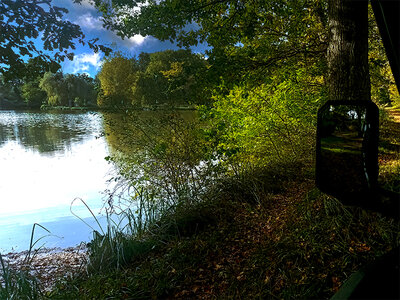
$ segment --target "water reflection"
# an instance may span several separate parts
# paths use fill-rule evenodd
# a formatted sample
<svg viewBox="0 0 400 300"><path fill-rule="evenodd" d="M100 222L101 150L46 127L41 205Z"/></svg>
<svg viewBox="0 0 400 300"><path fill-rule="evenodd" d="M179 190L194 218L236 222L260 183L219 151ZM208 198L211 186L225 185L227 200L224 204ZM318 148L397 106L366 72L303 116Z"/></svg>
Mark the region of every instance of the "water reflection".
<svg viewBox="0 0 400 300"><path fill-rule="evenodd" d="M181 121L194 118L194 111L178 113L183 118L174 118L170 113L158 112L147 112L132 115L118 114L108 114L104 116L97 113L57 113L0 111L0 251L14 247L18 250L24 250L28 246L32 224L41 223L55 235L64 239L55 238L54 242L46 238L47 246L58 246L63 247L72 246L83 240L88 241L91 230L70 212L71 202L76 198L80 198L86 202L96 215L100 212L106 197L102 192L107 189L113 190L115 182L107 182L114 174L118 174L117 168L128 168L130 173L134 168L140 174L143 167L149 168L149 172L158 172L157 175L165 173L165 169L153 168L146 157L133 155L142 151L145 145L147 149L161 153L166 142L173 138L178 142L185 143L185 140L180 141ZM130 157L130 164L110 165L104 158L116 152L122 152ZM89 211L78 201L73 204L73 211L88 223L94 225ZM189 148L170 157L176 159L183 155L186 162L191 160L185 156L190 152Z"/></svg>
<svg viewBox="0 0 400 300"><path fill-rule="evenodd" d="M30 236L26 232L35 223L46 224L52 233L63 238L58 245L63 247L75 245L77 240L88 240L91 230L78 219L71 214L70 209L72 201L76 198L80 198L86 202L95 214L100 213L103 203L103 191L109 187L107 183L112 167L104 158L109 155L107 143L101 135L103 128L103 122L102 115L97 113L56 113L0 111L0 228L0 250L15 248L20 251L26 249ZM82 218L90 217L90 213L85 206L78 202L73 206L73 211ZM71 224L75 224L73 229Z"/></svg>
<svg viewBox="0 0 400 300"><path fill-rule="evenodd" d="M184 128L184 124L193 123L196 119L196 111L190 110L183 110L181 111L145 111L135 112L128 114L111 114L113 113L104 114L104 130L106 139L111 153L119 152L126 154L131 154L135 152L142 151L152 146L156 147L158 143L176 138L180 133L178 132Z"/></svg>
<svg viewBox="0 0 400 300"><path fill-rule="evenodd" d="M71 149L71 144L81 142L85 137L94 133L99 135L98 120L98 115L87 113L82 114L60 113L26 112L20 112L16 113L12 111L1 112L0 125L0 147L7 142L14 141L26 148L37 151L42 154L51 155L64 153L67 149Z"/></svg>

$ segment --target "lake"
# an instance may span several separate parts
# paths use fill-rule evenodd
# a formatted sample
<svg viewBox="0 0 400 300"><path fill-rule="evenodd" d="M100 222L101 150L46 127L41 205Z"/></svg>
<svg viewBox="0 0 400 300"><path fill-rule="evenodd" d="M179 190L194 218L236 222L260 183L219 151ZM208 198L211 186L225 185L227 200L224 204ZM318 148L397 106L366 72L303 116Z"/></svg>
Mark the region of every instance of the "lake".
<svg viewBox="0 0 400 300"><path fill-rule="evenodd" d="M50 235L40 227L36 227L34 240L46 235L37 245L48 247L63 247L75 246L81 242L90 240L92 230L88 225L97 230L94 218L80 200L73 199L82 199L97 216L102 212L104 195L103 191L109 187L107 181L114 169L104 158L109 155L109 147L103 135L103 116L99 113L88 112L84 113L56 113L9 111L0 111L0 251L3 252L28 250L33 224L38 223L50 231ZM71 210L88 224L72 214Z"/></svg>

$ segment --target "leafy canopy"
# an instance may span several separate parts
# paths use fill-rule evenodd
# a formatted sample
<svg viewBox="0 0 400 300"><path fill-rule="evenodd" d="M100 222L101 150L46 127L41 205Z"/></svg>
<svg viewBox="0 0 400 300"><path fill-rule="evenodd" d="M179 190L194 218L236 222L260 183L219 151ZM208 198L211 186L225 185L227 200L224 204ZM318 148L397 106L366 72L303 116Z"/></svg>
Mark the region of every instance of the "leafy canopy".
<svg viewBox="0 0 400 300"><path fill-rule="evenodd" d="M294 59L305 57L318 59L324 56L327 44L326 24L327 20L327 1L313 0L267 0L249 0L245 1L235 0L179 0L149 1L145 0L131 1L120 0L106 1L93 1L103 13L106 27L115 31L123 37L130 37L136 34L151 35L161 40L175 41L181 46L188 47L205 41L212 49L208 51L209 61L215 70L217 78L222 73L225 79L239 80L245 76L251 75L260 78L265 78L265 71L277 66L280 62L289 63Z"/></svg>
<svg viewBox="0 0 400 300"><path fill-rule="evenodd" d="M68 12L67 9L51 5L51 0L2 0L0 3L0 73L5 74L7 78L22 78L24 70L24 58L29 57L38 56L45 61L62 61L66 58L71 59L73 58L72 50L76 50L74 40L83 45L86 43L96 52L99 50L109 53L110 49L101 45L96 45L97 39L85 41L85 36L78 25L62 19L63 15ZM41 40L43 49L36 44L37 39ZM46 51L55 51L54 55L50 56Z"/></svg>
<svg viewBox="0 0 400 300"><path fill-rule="evenodd" d="M112 57L105 60L100 71L97 76L100 82L101 90L98 100L98 105L104 108L129 106L134 102L132 88L137 80L137 65L135 59L126 58L117 53Z"/></svg>

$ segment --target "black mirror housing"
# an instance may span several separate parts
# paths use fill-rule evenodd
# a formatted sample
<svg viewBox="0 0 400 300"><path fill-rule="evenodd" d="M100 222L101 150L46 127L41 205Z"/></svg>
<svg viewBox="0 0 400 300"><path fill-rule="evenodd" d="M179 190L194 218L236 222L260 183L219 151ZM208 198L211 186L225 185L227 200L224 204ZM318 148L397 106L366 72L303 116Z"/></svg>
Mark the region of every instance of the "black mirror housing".
<svg viewBox="0 0 400 300"><path fill-rule="evenodd" d="M316 148L316 185L320 190L337 198L347 205L355 205L363 207L369 207L374 198L377 189L378 165L379 109L372 101L328 101L318 111L317 143Z"/></svg>

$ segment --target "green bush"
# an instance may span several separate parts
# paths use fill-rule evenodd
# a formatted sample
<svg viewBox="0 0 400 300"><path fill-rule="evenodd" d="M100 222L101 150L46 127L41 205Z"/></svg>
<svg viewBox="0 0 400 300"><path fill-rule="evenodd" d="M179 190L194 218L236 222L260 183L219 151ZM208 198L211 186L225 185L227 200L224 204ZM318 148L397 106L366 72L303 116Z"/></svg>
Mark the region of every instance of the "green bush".
<svg viewBox="0 0 400 300"><path fill-rule="evenodd" d="M310 155L313 151L316 123L316 111L324 100L322 88L318 85L321 78L317 76L311 76L305 69L299 68L291 72L282 70L283 74L269 79L266 83L255 86L244 84L233 87L228 93L215 91L214 96L214 106L209 110L205 110L207 117L211 119L212 126L209 130L209 138L214 139L218 152L236 162L252 162L256 165L263 165L275 161L289 161L301 158L310 160ZM221 87L221 91L225 91L225 87Z"/></svg>

